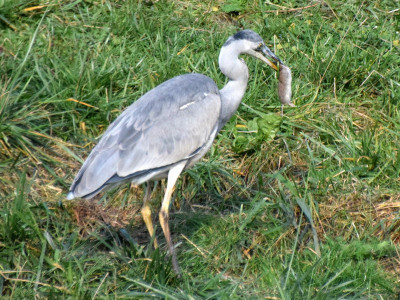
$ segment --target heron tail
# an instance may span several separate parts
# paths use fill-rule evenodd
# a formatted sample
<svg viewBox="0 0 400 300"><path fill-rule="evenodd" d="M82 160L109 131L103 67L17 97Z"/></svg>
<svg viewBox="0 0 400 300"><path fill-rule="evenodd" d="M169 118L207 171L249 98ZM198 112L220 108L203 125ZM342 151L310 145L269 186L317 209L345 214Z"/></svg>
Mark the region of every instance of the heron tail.
<svg viewBox="0 0 400 300"><path fill-rule="evenodd" d="M75 198L75 197L72 191L71 191L67 194L66 198L67 200L71 200Z"/></svg>

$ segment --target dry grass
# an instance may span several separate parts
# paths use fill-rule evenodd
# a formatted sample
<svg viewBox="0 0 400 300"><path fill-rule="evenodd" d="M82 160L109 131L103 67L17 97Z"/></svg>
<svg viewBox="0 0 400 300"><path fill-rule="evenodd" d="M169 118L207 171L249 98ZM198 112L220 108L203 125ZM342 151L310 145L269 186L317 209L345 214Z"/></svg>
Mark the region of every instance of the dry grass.
<svg viewBox="0 0 400 300"><path fill-rule="evenodd" d="M12 298L130 298L157 297L175 299L202 298L335 299L390 299L398 295L400 211L398 108L400 74L396 68L400 61L396 21L399 11L391 1L332 3L235 1L100 1L55 1L35 3L17 0L0 4L0 25L5 38L0 43L0 117L0 295ZM247 94L234 119L222 130L210 152L203 161L185 174L177 186L170 221L184 273L180 281L170 271L160 228L156 229L161 248L155 251L151 246L140 212L143 188L125 185L87 201L65 201L64 197L81 164L109 123L128 105L154 86L171 77L191 71L207 74L223 87L224 80L217 67L218 50L228 36L241 28L252 28L266 38L266 43L292 68L295 109L286 109L273 138L267 137L237 150L237 125L246 126L261 115L278 117L277 80L273 74L251 60L247 60L251 74ZM154 224L158 224L157 215L164 186L162 182L153 193ZM133 246L120 235L124 228L141 246ZM322 254L317 253L310 223L315 226ZM228 11L231 4L239 5L238 11Z"/></svg>

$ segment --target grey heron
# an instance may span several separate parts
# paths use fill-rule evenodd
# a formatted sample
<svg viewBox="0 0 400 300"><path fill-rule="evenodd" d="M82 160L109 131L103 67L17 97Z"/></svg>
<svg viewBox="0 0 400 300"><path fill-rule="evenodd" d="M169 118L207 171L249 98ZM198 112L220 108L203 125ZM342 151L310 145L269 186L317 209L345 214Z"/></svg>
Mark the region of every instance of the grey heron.
<svg viewBox="0 0 400 300"><path fill-rule="evenodd" d="M89 199L108 187L125 182L131 182L137 185L148 182L141 211L145 223L150 235L154 237L154 231L149 203L152 181L167 178L167 186L159 214L160 223L165 236L175 272L179 274L179 268L168 225L170 201L177 179L184 170L192 166L203 157L210 148L217 134L236 111L246 90L249 76L247 65L239 56L244 53L261 60L274 69L278 69L276 63L281 61L265 44L262 38L256 33L250 30L243 30L229 37L220 50L219 61L220 70L230 81L220 90L212 79L204 75L192 73L178 76L168 80L145 94L127 108L108 128L98 143L93 149L77 174L70 188L67 199L82 198Z"/></svg>

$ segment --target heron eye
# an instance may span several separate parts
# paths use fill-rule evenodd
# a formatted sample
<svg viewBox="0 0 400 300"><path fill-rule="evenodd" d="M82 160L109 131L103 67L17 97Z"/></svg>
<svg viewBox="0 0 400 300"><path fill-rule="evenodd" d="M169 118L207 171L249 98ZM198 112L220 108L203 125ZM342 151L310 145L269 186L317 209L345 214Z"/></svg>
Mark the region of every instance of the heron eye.
<svg viewBox="0 0 400 300"><path fill-rule="evenodd" d="M261 51L263 47L263 43L260 43L257 48L257 50Z"/></svg>

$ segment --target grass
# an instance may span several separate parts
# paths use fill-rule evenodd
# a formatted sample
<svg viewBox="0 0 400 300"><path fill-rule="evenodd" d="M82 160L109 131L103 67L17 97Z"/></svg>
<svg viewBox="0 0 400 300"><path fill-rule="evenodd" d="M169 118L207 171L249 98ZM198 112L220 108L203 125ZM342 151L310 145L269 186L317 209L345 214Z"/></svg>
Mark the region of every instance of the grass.
<svg viewBox="0 0 400 300"><path fill-rule="evenodd" d="M0 1L0 216L0 295L6 298L79 298L254 299L393 299L399 295L400 187L399 121L400 77L399 18L398 1L329 1L318 3L288 0L277 4L267 1L185 1L37 1ZM218 51L228 36L242 28L253 29L263 36L268 46L291 67L293 75L293 99L297 107L285 109L284 117L280 116L276 75L258 62L246 58L251 75L247 92L237 113L221 132L204 160L186 172L177 186L170 222L183 274L181 280L173 273L160 227L156 231L162 248L154 251L140 216L142 193L141 187L123 186L117 190L102 194L94 201L64 201L66 192L82 162L107 126L126 107L147 91L173 76L188 72L199 72L212 77L221 88L225 81L217 66ZM157 212L164 186L161 182L154 192L153 209Z"/></svg>

